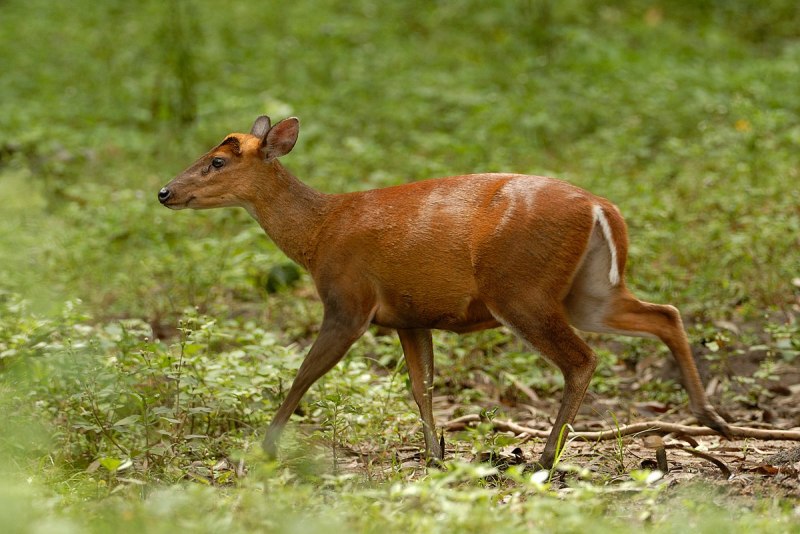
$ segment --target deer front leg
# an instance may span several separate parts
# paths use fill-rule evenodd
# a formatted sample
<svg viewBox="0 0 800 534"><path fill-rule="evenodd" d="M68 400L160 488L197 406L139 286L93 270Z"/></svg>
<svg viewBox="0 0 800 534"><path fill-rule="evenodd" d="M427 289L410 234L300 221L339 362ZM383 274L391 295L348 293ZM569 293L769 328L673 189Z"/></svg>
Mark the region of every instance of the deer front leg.
<svg viewBox="0 0 800 534"><path fill-rule="evenodd" d="M284 427L305 393L317 380L335 366L342 358L350 347L364 332L371 321L373 313L344 316L341 312L330 313L327 306L320 333L300 367L289 391L279 408L267 430L262 446L266 453L273 458L277 455L277 442Z"/></svg>
<svg viewBox="0 0 800 534"><path fill-rule="evenodd" d="M443 448L436 438L435 425L432 409L432 396L434 363L431 331L426 329L398 329L398 333L404 353L411 382L413 396L418 406L423 423L423 431L426 447L425 457L429 460L443 460L444 454Z"/></svg>

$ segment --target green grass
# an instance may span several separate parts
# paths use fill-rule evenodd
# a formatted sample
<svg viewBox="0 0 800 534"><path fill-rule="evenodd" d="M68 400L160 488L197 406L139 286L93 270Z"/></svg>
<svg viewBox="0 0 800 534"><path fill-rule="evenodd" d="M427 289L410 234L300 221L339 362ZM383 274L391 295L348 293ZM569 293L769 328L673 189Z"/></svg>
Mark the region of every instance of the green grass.
<svg viewBox="0 0 800 534"><path fill-rule="evenodd" d="M282 287L281 273L295 274L285 258L242 210L172 213L159 206L154 195L170 178L230 131L246 131L257 115L301 117L300 142L284 163L309 184L329 192L366 189L447 174L510 171L560 176L618 203L630 225L629 283L641 297L680 306L695 344L724 337L713 321L734 321L744 332L712 355L717 363L750 345L763 345L774 358L792 361L800 347L795 318L800 237L800 12L793 1L617 2L614 7L583 1L338 2L214 3L205 0L99 4L9 0L0 6L0 200L0 395L7 419L2 445L2 518L11 530L165 531L177 528L212 532L265 530L454 531L554 529L604 532L633 526L666 533L692 525L698 530L790 531L797 528L797 501L753 497L744 503L704 490L663 488L633 473L624 488L601 479L574 480L569 495L520 475L489 483L484 468L454 463L446 473L405 467L394 451L422 443L397 339L371 331L349 357L309 392L281 463L268 463L258 454L258 437L282 397L322 316L307 275ZM437 335L437 388L468 404L489 402L475 377L507 390L510 374L544 395L557 395L562 379L505 331L461 336ZM600 351L601 367L591 388L602 396L615 396L619 388L614 366L652 352L654 345L626 339ZM644 395L680 404L674 383L652 383ZM355 474L341 467L352 449L373 459Z"/></svg>

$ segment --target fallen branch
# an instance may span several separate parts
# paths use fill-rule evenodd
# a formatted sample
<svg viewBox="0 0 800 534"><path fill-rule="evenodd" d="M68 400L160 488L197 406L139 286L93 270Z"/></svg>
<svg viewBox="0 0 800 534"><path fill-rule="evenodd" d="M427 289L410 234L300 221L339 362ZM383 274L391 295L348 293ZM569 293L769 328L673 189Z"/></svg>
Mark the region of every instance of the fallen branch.
<svg viewBox="0 0 800 534"><path fill-rule="evenodd" d="M675 444L665 447L667 448L680 450L692 455L706 460L712 463L720 469L725 479L730 479L732 475L731 471L725 463L710 454L695 449L691 447L684 446L684 445Z"/></svg>
<svg viewBox="0 0 800 534"><path fill-rule="evenodd" d="M675 433L691 436L717 435L718 433L708 427L693 426L657 421L652 421L622 426L615 429L600 431L571 432L570 436L595 441L609 440L621 437L648 432ZM483 422L491 424L495 431L510 431L517 435L536 438L547 438L551 430L540 430L531 428L509 421L491 420L487 418L483 418L478 414L470 414L446 422L443 426L444 430L452 431L461 430L474 423ZM781 440L800 441L800 431L756 428L733 426L729 426L731 438L750 438L764 440Z"/></svg>

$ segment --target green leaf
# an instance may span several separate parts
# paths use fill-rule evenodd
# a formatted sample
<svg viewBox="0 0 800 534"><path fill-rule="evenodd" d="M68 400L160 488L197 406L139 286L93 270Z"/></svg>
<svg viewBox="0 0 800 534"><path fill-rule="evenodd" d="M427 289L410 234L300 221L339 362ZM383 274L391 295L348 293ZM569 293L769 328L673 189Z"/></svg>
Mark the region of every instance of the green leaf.
<svg viewBox="0 0 800 534"><path fill-rule="evenodd" d="M118 427L129 426L135 424L141 419L141 415L136 414L125 417L114 423L113 427Z"/></svg>
<svg viewBox="0 0 800 534"><path fill-rule="evenodd" d="M100 465L110 472L115 472L123 462L123 460L117 458L109 457L104 457L99 460Z"/></svg>
<svg viewBox="0 0 800 534"><path fill-rule="evenodd" d="M287 262L282 264L277 265L271 268L268 274L266 284L266 289L268 293L275 293L287 288L291 287L297 283L302 275L300 269L296 264Z"/></svg>

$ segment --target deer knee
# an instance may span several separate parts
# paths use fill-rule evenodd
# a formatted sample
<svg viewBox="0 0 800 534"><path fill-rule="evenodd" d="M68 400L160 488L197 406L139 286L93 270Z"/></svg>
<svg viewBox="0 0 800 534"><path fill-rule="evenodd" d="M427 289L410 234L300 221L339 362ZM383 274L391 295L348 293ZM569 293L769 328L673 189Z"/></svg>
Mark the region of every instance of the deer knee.
<svg viewBox="0 0 800 534"><path fill-rule="evenodd" d="M588 375L593 375L597 367L598 359L596 355L592 350L587 350L582 356L582 360L580 366Z"/></svg>
<svg viewBox="0 0 800 534"><path fill-rule="evenodd" d="M593 375L596 369L598 360L596 354L590 349L587 346L585 350L581 350L571 355L560 362L557 362L564 376L566 382L588 382Z"/></svg>
<svg viewBox="0 0 800 534"><path fill-rule="evenodd" d="M655 310L661 318L658 336L663 339L665 336L670 337L677 335L681 335L684 331L682 319L679 310L675 307L671 305L658 305Z"/></svg>
<svg viewBox="0 0 800 534"><path fill-rule="evenodd" d="M669 323L678 327L682 327L682 321L680 312L675 306L669 305L661 305L661 312L666 318Z"/></svg>

